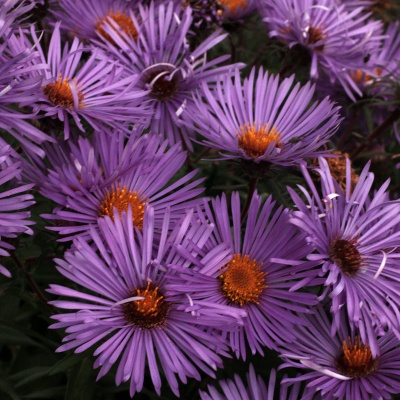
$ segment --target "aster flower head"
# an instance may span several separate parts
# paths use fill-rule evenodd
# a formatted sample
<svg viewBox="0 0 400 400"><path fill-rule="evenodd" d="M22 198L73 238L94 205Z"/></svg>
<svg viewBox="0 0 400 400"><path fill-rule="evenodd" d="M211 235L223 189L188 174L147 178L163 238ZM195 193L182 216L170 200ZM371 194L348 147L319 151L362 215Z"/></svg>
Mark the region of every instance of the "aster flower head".
<svg viewBox="0 0 400 400"><path fill-rule="evenodd" d="M400 24L398 21L388 25L385 32L386 36L379 51L372 56L368 64L369 68L368 73L364 77L365 84L369 86L371 94L382 98L387 101L399 100L399 82L400 76L399 72L400 68Z"/></svg>
<svg viewBox="0 0 400 400"><path fill-rule="evenodd" d="M129 73L142 75L138 87L146 93L146 97L152 109L152 117L149 127L152 132L159 132L165 135L171 144L183 141L188 149L193 148L190 139L194 137L194 128L192 123L184 118L188 111L195 107L192 96L200 88L202 82L211 84L217 80L221 74L227 74L232 69L232 65L224 66L217 66L228 59L229 55L219 57L209 61L206 55L207 51L222 41L227 35L218 30L213 33L196 48L191 51L188 40L189 30L193 21L192 10L189 6L184 9L170 1L156 6L152 1L149 6L139 6L139 15L130 14L138 33L137 38L128 37L111 20L104 29L113 41L106 41L103 45L106 58L113 57L119 60Z"/></svg>
<svg viewBox="0 0 400 400"><path fill-rule="evenodd" d="M216 320L217 316L202 318L185 311L189 304L187 296L168 290L169 283L174 281L174 268L187 264L187 259L181 257L173 249L179 244L191 243L200 250L210 233L210 229L200 229L197 223L192 224L193 211L189 213L170 229L170 210L166 211L161 235L155 235L154 214L150 206L145 213L143 232L135 230L132 221L131 208L120 217L116 216L113 221L107 217L99 222L100 232L91 228L92 246L80 237L74 243L75 250L67 252L64 260L56 260L59 272L83 289L74 289L52 284L49 292L71 298L71 300L58 300L51 303L70 312L53 316L57 321L51 328L66 328L68 334L58 352L73 349L78 353L96 345L94 368L100 367L98 378L104 376L116 363L116 385L129 380L131 397L142 389L143 385L146 361L155 390L160 396L161 382L161 371L174 393L179 396L177 375L184 384L188 377L200 379L199 369L213 376L213 371L223 363L218 353L225 356L227 348L221 336L212 334L208 327L208 320ZM191 294L191 286L187 286L187 295Z"/></svg>
<svg viewBox="0 0 400 400"><path fill-rule="evenodd" d="M282 347L281 356L286 362L280 368L295 367L305 372L296 378L283 379L283 383L306 382L306 387L301 400L310 400L315 398L328 399L361 399L365 400L386 399L392 399L392 395L399 393L400 387L399 371L400 353L399 340L391 331L382 337L376 337L377 349L377 354L373 354L368 343L362 340L358 332L348 328L346 319L341 319L340 327L334 336L331 332L330 327L331 323L323 307L318 307L315 314L306 316L309 323L295 330L296 341L287 346Z"/></svg>
<svg viewBox="0 0 400 400"><path fill-rule="evenodd" d="M68 226L51 227L63 235L69 235L64 240L70 240L74 235L87 233L91 225L97 225L98 219L107 216L113 218L115 208L121 214L131 205L135 228L142 229L144 210L149 204L154 208L157 226L162 223L162 216L168 206L173 210L173 218L180 218L180 215L200 202L195 198L204 190L198 186L202 180L191 181L198 171L191 172L170 184L170 181L180 169L185 161L186 155L178 144L168 149L168 144L157 135L144 135L138 138L132 135L127 141L124 132L110 132L106 130L97 132L93 143L80 138L77 145L67 145L61 164L58 149L51 155L54 165L49 169L47 178L40 189L41 193L59 204L52 213L43 216L49 219L68 222Z"/></svg>
<svg viewBox="0 0 400 400"><path fill-rule="evenodd" d="M263 379L263 378L256 374L253 366L251 363L247 375L247 388L239 376L235 374L234 380L218 381L223 393L221 394L215 387L208 385L208 393L200 391L201 400L273 400L276 389L276 371L272 369L269 376L268 389ZM297 400L299 392L299 384L296 384L288 393L286 385L281 386L279 397L280 400Z"/></svg>
<svg viewBox="0 0 400 400"><path fill-rule="evenodd" d="M53 9L52 12L56 19L62 22L61 29L72 35L77 36L82 39L90 40L97 39L99 35L108 39L110 38L103 28L104 24L110 19L120 27L124 33L133 37L137 36L136 29L131 20L130 13L136 6L133 5L134 2L128 2L125 0L89 0L85 1L75 0L60 0L57 8Z"/></svg>
<svg viewBox="0 0 400 400"><path fill-rule="evenodd" d="M303 236L297 234L297 229L292 229L287 221L288 211L281 207L274 211L275 203L270 196L263 205L260 195L255 194L252 199L246 223L242 233L240 214L240 202L238 193L233 193L230 213L225 196L212 200L212 209L205 203L205 213L200 212L198 217L215 225L215 230L205 248L214 259L206 266L196 266L200 276L181 276L180 287L182 292L188 284L196 283L199 292L191 294L194 300L206 299L213 304L224 304L244 310L247 314L244 324L229 332L230 345L238 357L245 359L248 346L253 354L258 353L263 354L262 345L274 349L281 340L290 340L293 325L302 323L302 319L294 315L293 311L308 312L307 306L316 305L316 298L313 294L290 292L296 280L303 277L303 270L309 269L300 260L306 255L308 250ZM226 251L221 251L217 245L227 245Z"/></svg>
<svg viewBox="0 0 400 400"><path fill-rule="evenodd" d="M20 24L19 18L25 14L26 14L35 6L35 2L31 0L2 0L0 3L0 19L1 23L0 28L0 38L4 39L6 36Z"/></svg>
<svg viewBox="0 0 400 400"><path fill-rule="evenodd" d="M293 86L294 76L285 79L280 83L280 77L269 74L260 69L257 75L254 67L248 77L241 83L240 71L236 70L233 78L227 77L217 85L215 91L203 86L206 105L198 98L197 103L197 114L191 115L198 125L200 133L205 139L203 144L221 150L223 159L242 159L257 163L268 163L287 166L298 163L301 159L315 156L322 153L318 149L325 143L336 130L339 122L338 109L326 98L320 102L316 102L309 106L314 93L314 87L309 83L302 87L298 83Z"/></svg>
<svg viewBox="0 0 400 400"><path fill-rule="evenodd" d="M278 4L271 0L264 0L265 9L264 18L270 30L270 36L281 38L291 47L298 44L308 49L311 56L310 76L314 79L318 78L321 71L325 72L326 76L330 78L331 83L339 82L350 97L354 98L353 93L362 94L350 75L350 71L364 68L364 57L376 51L379 47L381 36L382 23L378 21L369 19L371 13L366 13L363 7L350 10L343 4L338 4L337 0L307 0L303 1L283 0Z"/></svg>
<svg viewBox="0 0 400 400"><path fill-rule="evenodd" d="M72 117L75 123L81 131L85 130L81 117L95 129L100 129L104 124L116 128L122 129L132 123L145 121L146 111L144 107L140 105L143 99L143 93L133 89L138 77L133 76L125 77L123 69L115 63L105 59L99 60L97 49L93 49L88 59L82 64L85 48L76 36L71 45L67 43L62 49L60 30L60 23L56 23L50 42L48 54L44 54L43 50L39 48L42 63L47 65L42 74L43 81L41 91L41 99L32 106L35 112L41 111L46 116L57 118L64 123L64 132L65 138L69 138L70 126L69 117ZM31 33L34 40L39 41L32 27Z"/></svg>
<svg viewBox="0 0 400 400"><path fill-rule="evenodd" d="M372 196L371 188L374 180L373 174L369 172L369 163L365 166L355 186L352 183L350 163L347 159L346 184L345 190L333 179L325 160L320 158L320 165L321 193L316 187L306 167L302 164L302 170L310 190L300 187L306 198L305 202L289 187L296 208L290 221L307 234L307 241L316 248L307 258L318 261L318 269L310 270L310 275L314 274L324 278L326 289L321 298L328 294L331 299L331 310L333 314L333 333L339 329L342 314L346 314L353 328L359 329L361 340L370 344L373 355L377 355L376 335L372 327L376 327L382 335L388 328L399 329L398 308L400 288L397 279L398 250L400 241L400 232L398 228L400 219L400 203L396 201L388 201L386 192L388 181Z"/></svg>
<svg viewBox="0 0 400 400"><path fill-rule="evenodd" d="M9 256L9 250L15 249L12 245L4 241L4 237L8 239L13 238L22 233L33 234L32 229L28 227L35 222L27 220L30 216L30 212L24 210L35 203L32 195L27 193L34 185L9 184L16 179L20 179L22 169L21 167L22 163L18 155L7 143L0 139L0 186L1 184L0 199L0 257ZM0 274L11 277L10 273L4 266L0 265Z"/></svg>
<svg viewBox="0 0 400 400"><path fill-rule="evenodd" d="M26 151L29 151L43 157L45 152L37 145L45 141L51 141L52 138L28 122L26 119L35 118L35 113L28 113L25 106L38 100L38 91L40 90L41 80L40 76L36 76L45 68L45 65L40 63L38 51L34 50L34 46L29 42L23 30L19 30L14 33L8 32L6 40L0 44L0 127L16 138Z"/></svg>

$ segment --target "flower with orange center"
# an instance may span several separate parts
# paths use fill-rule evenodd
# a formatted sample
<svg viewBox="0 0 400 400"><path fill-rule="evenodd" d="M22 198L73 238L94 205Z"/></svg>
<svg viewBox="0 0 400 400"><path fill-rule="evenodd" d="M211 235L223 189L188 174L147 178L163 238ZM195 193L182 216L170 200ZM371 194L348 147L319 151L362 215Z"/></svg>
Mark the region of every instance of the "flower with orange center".
<svg viewBox="0 0 400 400"><path fill-rule="evenodd" d="M262 272L261 269L262 264L251 258L247 255L235 254L230 262L226 266L226 270L219 277L222 292L229 301L242 307L245 304L253 303L258 304L258 298L266 287L265 280L266 273Z"/></svg>
<svg viewBox="0 0 400 400"><path fill-rule="evenodd" d="M247 155L255 159L263 155L273 142L276 148L282 148L280 141L282 134L278 131L276 127L272 127L268 122L264 125L254 122L253 124L247 123L239 127L238 138L238 145Z"/></svg>
<svg viewBox="0 0 400 400"><path fill-rule="evenodd" d="M133 192L128 190L126 185L122 189L119 187L110 191L108 191L99 208L99 217L109 216L112 219L114 219L114 208L117 209L119 215L121 216L123 212L127 212L129 207L131 205L133 225L140 229L143 229L143 220L146 201L145 201L140 193L136 191Z"/></svg>
<svg viewBox="0 0 400 400"><path fill-rule="evenodd" d="M219 0L219 3L223 6L227 8L231 14L236 14L240 9L244 10L246 9L248 5L246 0Z"/></svg>
<svg viewBox="0 0 400 400"><path fill-rule="evenodd" d="M96 31L106 40L114 43L110 35L105 31L104 26L106 23L110 24L110 19L116 23L123 33L124 32L127 36L137 39L138 33L136 28L130 16L119 11L115 12L109 11L105 16L97 21L96 26ZM113 30L118 33L117 29L112 26Z"/></svg>
<svg viewBox="0 0 400 400"><path fill-rule="evenodd" d="M63 78L60 73L58 80L49 84L48 84L42 88L43 92L46 96L54 105L71 109L75 108L75 101L73 93L71 89L71 78ZM79 85L77 83L75 78L72 81L77 93L78 108L83 108L84 106L83 99L84 101L84 96L79 89Z"/></svg>
<svg viewBox="0 0 400 400"><path fill-rule="evenodd" d="M354 330L349 325L348 320L344 318L340 320L341 325L337 334L332 334L332 323L329 310L329 303L327 307L319 306L314 308L315 314L306 316L304 325L299 325L295 330L296 341L285 342L281 349L281 356L286 362L282 368L293 367L301 370L298 376L291 378L284 378L280 384L305 383L307 396L302 399L366 399L370 400L385 399L392 399L394 393L400 393L399 365L400 357L400 351L398 339L392 331L386 332L383 336L373 327L370 332L375 336L376 345L375 352L370 343L362 339L358 333L353 334Z"/></svg>
<svg viewBox="0 0 400 400"><path fill-rule="evenodd" d="M124 304L123 308L126 320L132 324L141 328L149 329L165 325L167 315L169 311L169 305L164 300L164 296L160 293L159 288L150 282L148 282L147 286L133 291L132 294L133 297L141 297L144 299L136 300Z"/></svg>
<svg viewBox="0 0 400 400"><path fill-rule="evenodd" d="M295 75L285 79L253 67L249 76L243 80L239 69L235 69L234 76L226 74L224 79L217 83L214 91L203 85L204 100L199 96L197 103L198 109L190 115L198 125L198 133L204 137L204 144L220 151L221 156L228 159L243 159L258 164L265 163L285 166L294 165L313 154L317 156L326 151L322 146L335 131L338 125L338 110L327 98L319 103L310 104L315 88L309 83L302 87L299 83L295 83Z"/></svg>
<svg viewBox="0 0 400 400"><path fill-rule="evenodd" d="M348 339L349 345L346 340L343 340L342 351L337 360L337 367L340 372L346 376L353 378L363 377L368 375L376 370L378 366L378 362L377 358L373 358L368 344L362 344L359 336L356 336L353 343L349 337Z"/></svg>
<svg viewBox="0 0 400 400"><path fill-rule="evenodd" d="M347 176L346 178L347 170L347 160L350 156L346 153L342 153L338 151L334 151L331 153L340 157L325 158L329 168L330 172L332 176L339 184L344 193L346 190L346 184ZM359 177L353 168L351 168L351 185L350 192L352 192L357 183ZM313 164L317 166L319 161L316 159Z"/></svg>

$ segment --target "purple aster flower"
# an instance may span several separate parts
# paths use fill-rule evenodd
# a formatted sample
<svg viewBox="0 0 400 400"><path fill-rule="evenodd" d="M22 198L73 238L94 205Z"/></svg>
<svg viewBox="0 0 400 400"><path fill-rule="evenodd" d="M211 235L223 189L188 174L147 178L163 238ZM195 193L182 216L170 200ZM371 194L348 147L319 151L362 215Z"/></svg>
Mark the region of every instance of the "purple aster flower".
<svg viewBox="0 0 400 400"><path fill-rule="evenodd" d="M241 83L240 71L236 70L234 78L226 77L223 82L217 84L215 91L203 86L206 105L199 98L196 103L198 112L191 115L199 127L199 132L205 139L204 144L222 151L223 159L242 159L257 163L265 162L281 165L292 165L304 158L314 157L322 152L318 150L331 137L336 130L339 123L338 109L327 98L318 103L316 102L309 107L315 89L309 83L302 87L298 83L293 87L294 76L284 79L280 84L280 77L271 75L260 69L257 77L255 67L248 78Z"/></svg>
<svg viewBox="0 0 400 400"><path fill-rule="evenodd" d="M321 70L325 72L332 82L339 81L350 98L354 97L353 92L360 94L359 90L350 75L349 71L362 69L364 65L364 57L374 52L379 46L381 37L382 22L374 20L369 20L370 13L365 13L365 9L360 7L350 11L344 4L338 4L337 0L284 0L278 3L272 0L263 0L265 20L270 28L270 37L278 37L285 41L290 47L299 44L308 49L311 55L311 63L310 74L311 78L318 78Z"/></svg>
<svg viewBox="0 0 400 400"><path fill-rule="evenodd" d="M28 113L24 105L30 104L38 99L37 93L40 89L41 81L40 77L30 75L32 74L38 74L45 66L39 63L39 55L37 51L34 51L33 46L27 42L23 31L21 30L15 34L9 32L6 39L0 45L0 128L6 131L17 139L25 150L39 155L43 157L45 152L37 145L45 141L53 140L43 132L30 124L26 120L35 117L35 113Z"/></svg>
<svg viewBox="0 0 400 400"><path fill-rule="evenodd" d="M193 21L191 7L183 9L171 2L157 6L152 1L149 6L139 6L140 12L137 16L131 14L132 20L138 32L137 38L129 37L110 20L104 29L113 41L107 41L103 46L106 52L105 57L116 57L129 73L142 75L138 87L146 92L146 97L152 108L152 119L149 127L151 131L165 134L171 145L182 140L188 149L192 149L191 139L194 135L194 129L190 121L184 124L182 120L187 111L196 107L192 98L192 94L201 87L201 83L211 83L218 79L219 74L227 74L231 69L232 65L216 67L217 65L228 59L229 55L224 56L208 61L205 53L222 41L227 35L218 30L212 34L192 51L189 47L188 38L189 29Z"/></svg>
<svg viewBox="0 0 400 400"><path fill-rule="evenodd" d="M98 131L92 144L86 139L79 139L77 146L72 144L61 152L65 153L61 159L58 155L61 151L57 150L50 156L54 164L49 170L46 180L40 189L41 193L59 204L52 214L45 214L45 218L66 222L67 226L51 227L62 235L74 235L87 232L91 224L96 225L99 218L106 216L113 218L115 207L120 214L131 206L135 226L142 230L144 211L147 205L151 205L155 211L157 226L162 223L162 216L167 206L172 208L173 218L180 218L184 212L200 202L194 198L203 192L203 188L198 187L203 179L191 181L198 171L187 174L171 183L169 182L178 172L186 160L186 153L182 151L179 143L167 150L167 142L162 140L158 135L145 135L139 138L132 136L127 141L123 132ZM68 236L65 240L69 240L73 236Z"/></svg>
<svg viewBox="0 0 400 400"><path fill-rule="evenodd" d="M222 394L213 387L208 385L208 393L200 391L201 400L272 400L277 397L274 397L276 381L276 372L273 368L270 372L269 383L267 388L262 378L256 374L253 365L250 364L249 372L247 375L247 388L244 384L240 377L236 373L233 380L219 381L219 386L221 387L223 394ZM287 385L282 385L280 390L279 399L282 400L297 400L299 393L299 384L296 384L289 393L287 390Z"/></svg>
<svg viewBox="0 0 400 400"><path fill-rule="evenodd" d="M187 377L200 379L199 369L213 376L213 371L223 363L218 354L227 355L222 336L213 334L208 328L208 321L214 319L213 326L218 316L210 317L193 316L185 310L188 304L187 296L171 292L167 287L174 279L174 268L169 268L169 263L182 266L188 262L174 251L175 246L186 242L201 248L211 231L207 228L200 231L198 223L191 224L193 212L189 213L170 230L170 210L166 211L160 236L156 240L153 209L149 207L146 212L142 233L134 229L131 210L121 218L117 214L113 221L107 217L99 222L100 232L91 228L92 246L80 237L74 243L75 250L67 252L64 260L56 260L60 273L83 288L74 289L51 284L50 293L69 297L73 300L57 300L51 303L70 312L53 316L58 321L50 328L66 328L68 334L64 339L64 343L57 351L73 349L78 353L96 345L94 368L100 367L98 378L104 376L113 365L117 365L116 384L130 380L130 396L142 389L147 364L155 390L160 395L162 373L175 394L179 396L177 376L185 384ZM189 295L192 289L187 285L186 290ZM220 323L226 323L226 317Z"/></svg>
<svg viewBox="0 0 400 400"><path fill-rule="evenodd" d="M316 169L320 173L321 185L321 195L314 184L305 166L301 166L305 178L309 187L309 193L305 188L299 187L306 198L305 202L292 189L288 188L297 209L289 220L307 234L307 241L315 247L315 251L307 258L318 261L319 267L310 271L310 275L323 277L326 288L321 298L328 294L332 301L331 310L333 314L332 332L339 330L342 319L342 314L346 314L351 325L359 329L361 340L370 345L374 357L378 352L374 325L382 335L385 329L392 328L399 329L398 306L400 299L400 286L397 278L400 240L400 202L387 200L388 181L373 195L371 189L374 179L373 174L369 172L369 163L365 166L355 186L351 184L351 166L347 158L346 185L345 190L333 179L325 160L320 157L320 168ZM305 282L301 282L296 287L304 286Z"/></svg>
<svg viewBox="0 0 400 400"><path fill-rule="evenodd" d="M19 157L8 144L0 138L0 183L1 187L0 198L0 256L10 256L8 250L14 250L13 246L3 239L14 238L20 233L33 234L33 232L28 226L35 223L28 220L30 213L29 211L22 211L35 203L31 194L25 194L34 186L30 184L26 185L9 185L15 178L19 179L22 171L21 165L22 163ZM5 267L0 264L0 274L11 277L10 273Z"/></svg>
<svg viewBox="0 0 400 400"><path fill-rule="evenodd" d="M122 30L126 34L134 38L138 35L130 17L130 11L137 7L133 2L128 2L125 0L88 0L84 1L76 0L58 0L58 7L52 10L52 12L56 19L62 22L61 29L68 31L69 34L75 35L82 39L88 39L90 40L97 39L99 34L107 39L111 39L104 30L103 26L109 18L115 22Z"/></svg>
<svg viewBox="0 0 400 400"><path fill-rule="evenodd" d="M33 0L2 0L0 3L0 22L1 20L0 29L0 37L5 38L9 33L11 31L16 28L16 26L20 24L20 22L16 20L23 15L27 13L34 7L35 3Z"/></svg>
<svg viewBox="0 0 400 400"><path fill-rule="evenodd" d="M239 194L235 192L232 196L231 209L229 214L225 195L212 201L212 211L205 202L205 214L199 212L199 217L215 225L215 231L205 248L214 261L206 266L195 266L200 276L186 276L182 273L174 289L184 291L186 286L195 283L198 291L191 295L193 301L205 299L212 304L226 304L246 311L248 316L243 325L229 332L230 343L237 356L245 359L248 346L253 354L257 352L263 354L262 345L276 350L279 341L294 339L291 330L295 324L301 324L303 320L292 312L309 312L307 307L318 303L315 295L304 293L297 293L290 290L297 279L303 278L309 267L299 260L310 252L302 234L288 225L288 211L281 207L274 212L275 203L270 196L263 205L261 197L256 194L252 198L244 231L241 233L240 203ZM222 243L228 246L227 251L223 252L217 246ZM233 225L229 223L231 214Z"/></svg>
<svg viewBox="0 0 400 400"><path fill-rule="evenodd" d="M76 36L71 45L67 44L62 49L60 31L60 23L57 23L51 37L48 54L45 54L39 45L41 62L47 65L46 69L39 71L43 79L41 99L33 105L34 112L41 111L46 116L57 118L64 123L64 137L69 138L70 124L69 119L70 115L80 130L85 131L81 117L95 129L101 129L103 124L121 129L135 122L145 122L146 112L142 105L144 93L133 89L138 77L132 76L126 77L122 68L115 63L105 59L99 60L97 49L93 49L88 59L83 62L85 49ZM30 31L35 42L39 41L33 28Z"/></svg>
<svg viewBox="0 0 400 400"><path fill-rule="evenodd" d="M369 62L369 67L368 74L364 75L364 82L371 87L370 94L381 97L387 101L392 101L396 99L398 87L400 64L400 24L397 20L397 22L389 24L385 32L386 37L382 42L382 46L379 52L375 53L371 58Z"/></svg>
<svg viewBox="0 0 400 400"><path fill-rule="evenodd" d="M400 352L399 339L391 332L375 340L377 344L377 355L373 354L368 343L363 341L358 333L348 329L346 320L342 319L340 326L335 335L331 335L330 322L322 307L318 307L316 314L306 316L309 323L297 328L295 332L296 341L281 349L284 354L280 355L287 361L281 367L295 367L301 370L313 370L297 377L284 379L283 382L293 382L306 381L306 388L301 400L310 400L316 397L326 400L341 399L361 399L365 400L386 399L392 399L391 395L400 393Z"/></svg>

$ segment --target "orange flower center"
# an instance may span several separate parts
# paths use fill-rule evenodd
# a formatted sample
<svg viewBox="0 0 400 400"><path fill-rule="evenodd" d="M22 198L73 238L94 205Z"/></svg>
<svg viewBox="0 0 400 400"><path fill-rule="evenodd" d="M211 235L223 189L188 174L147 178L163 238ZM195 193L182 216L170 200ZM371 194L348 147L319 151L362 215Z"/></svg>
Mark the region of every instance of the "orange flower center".
<svg viewBox="0 0 400 400"><path fill-rule="evenodd" d="M349 337L347 342L345 339L341 348L341 353L337 359L337 368L339 372L346 376L353 378L357 378L367 376L376 370L378 366L378 360L373 358L368 344L362 344L359 336L355 336L354 344Z"/></svg>
<svg viewBox="0 0 400 400"><path fill-rule="evenodd" d="M109 11L103 18L98 20L96 24L96 30L103 38L112 43L114 43L109 34L105 31L104 27L107 22L109 25L109 19L112 19L125 34L130 37L137 39L138 33L134 24L130 16L118 11L116 13ZM110 25L114 31L118 33L118 30L114 27Z"/></svg>
<svg viewBox="0 0 400 400"><path fill-rule="evenodd" d="M235 14L236 13L241 9L243 10L247 8L247 1L245 0L219 0L219 3L223 6L227 8L231 14Z"/></svg>
<svg viewBox="0 0 400 400"><path fill-rule="evenodd" d="M282 134L278 132L276 127L271 127L269 123L262 126L258 123L254 122L253 124L247 123L239 127L238 138L238 144L241 149L249 156L255 159L263 155L269 146L273 143L275 143L275 147L280 148L281 146L280 139Z"/></svg>
<svg viewBox="0 0 400 400"><path fill-rule="evenodd" d="M266 287L265 280L266 273L261 271L261 264L251 258L247 255L235 254L230 262L225 266L226 268L224 272L219 277L221 290L224 296L231 302L241 306L245 304L253 303L258 304L258 298Z"/></svg>
<svg viewBox="0 0 400 400"><path fill-rule="evenodd" d="M140 194L136 191L128 191L126 185L122 189L119 187L108 192L107 194L101 203L99 209L99 217L109 216L112 220L114 217L114 207L118 212L121 217L122 212L127 212L129 207L131 205L133 225L140 229L143 229L143 223L144 211L146 202Z"/></svg>
<svg viewBox="0 0 400 400"><path fill-rule="evenodd" d="M160 293L159 288L149 281L147 286L138 289L131 292L132 297L143 297L143 300L136 300L123 304L123 309L126 320L132 324L141 328L149 329L165 325L167 315L169 311L169 304L164 301L164 296Z"/></svg>
<svg viewBox="0 0 400 400"><path fill-rule="evenodd" d="M71 88L71 79L67 78L63 78L60 73L58 80L47 85L42 88L43 92L46 96L55 106L59 106L71 109L75 107L74 97ZM73 79L72 82L77 92L78 108L83 108L84 104L83 102L84 96L79 89L79 85L77 84L76 79Z"/></svg>

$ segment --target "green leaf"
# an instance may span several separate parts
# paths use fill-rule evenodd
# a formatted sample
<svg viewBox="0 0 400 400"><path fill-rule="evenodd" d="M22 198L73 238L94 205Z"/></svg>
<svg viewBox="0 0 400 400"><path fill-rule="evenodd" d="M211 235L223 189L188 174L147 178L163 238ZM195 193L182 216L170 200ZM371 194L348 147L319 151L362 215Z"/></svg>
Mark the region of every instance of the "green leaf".
<svg viewBox="0 0 400 400"><path fill-rule="evenodd" d="M27 336L18 329L8 326L0 322L0 344L17 345L26 345L30 346L41 347L41 345Z"/></svg>
<svg viewBox="0 0 400 400"><path fill-rule="evenodd" d="M34 367L22 371L11 376L9 378L16 382L15 387L17 388L32 382L36 380L44 377L48 375L49 367Z"/></svg>
<svg viewBox="0 0 400 400"><path fill-rule="evenodd" d="M63 386L59 386L57 387L52 387L37 391L24 396L25 399L37 399L41 400L48 399L53 400L57 399L62 398L62 396L65 392L65 387Z"/></svg>
<svg viewBox="0 0 400 400"><path fill-rule="evenodd" d="M82 361L83 355L77 354L69 354L61 360L59 361L55 364L48 370L48 374L49 376L57 374L62 372L63 373L77 364Z"/></svg>
<svg viewBox="0 0 400 400"><path fill-rule="evenodd" d="M68 382L67 389L64 400L88 400L93 398L94 380L93 365L92 360L87 358L82 361L80 365L72 368L68 377Z"/></svg>
<svg viewBox="0 0 400 400"><path fill-rule="evenodd" d="M8 399L15 400L22 400L14 390L13 386L11 386L9 382L3 379L0 379L0 398L3 400L10 400ZM4 396L7 395L8 397Z"/></svg>

